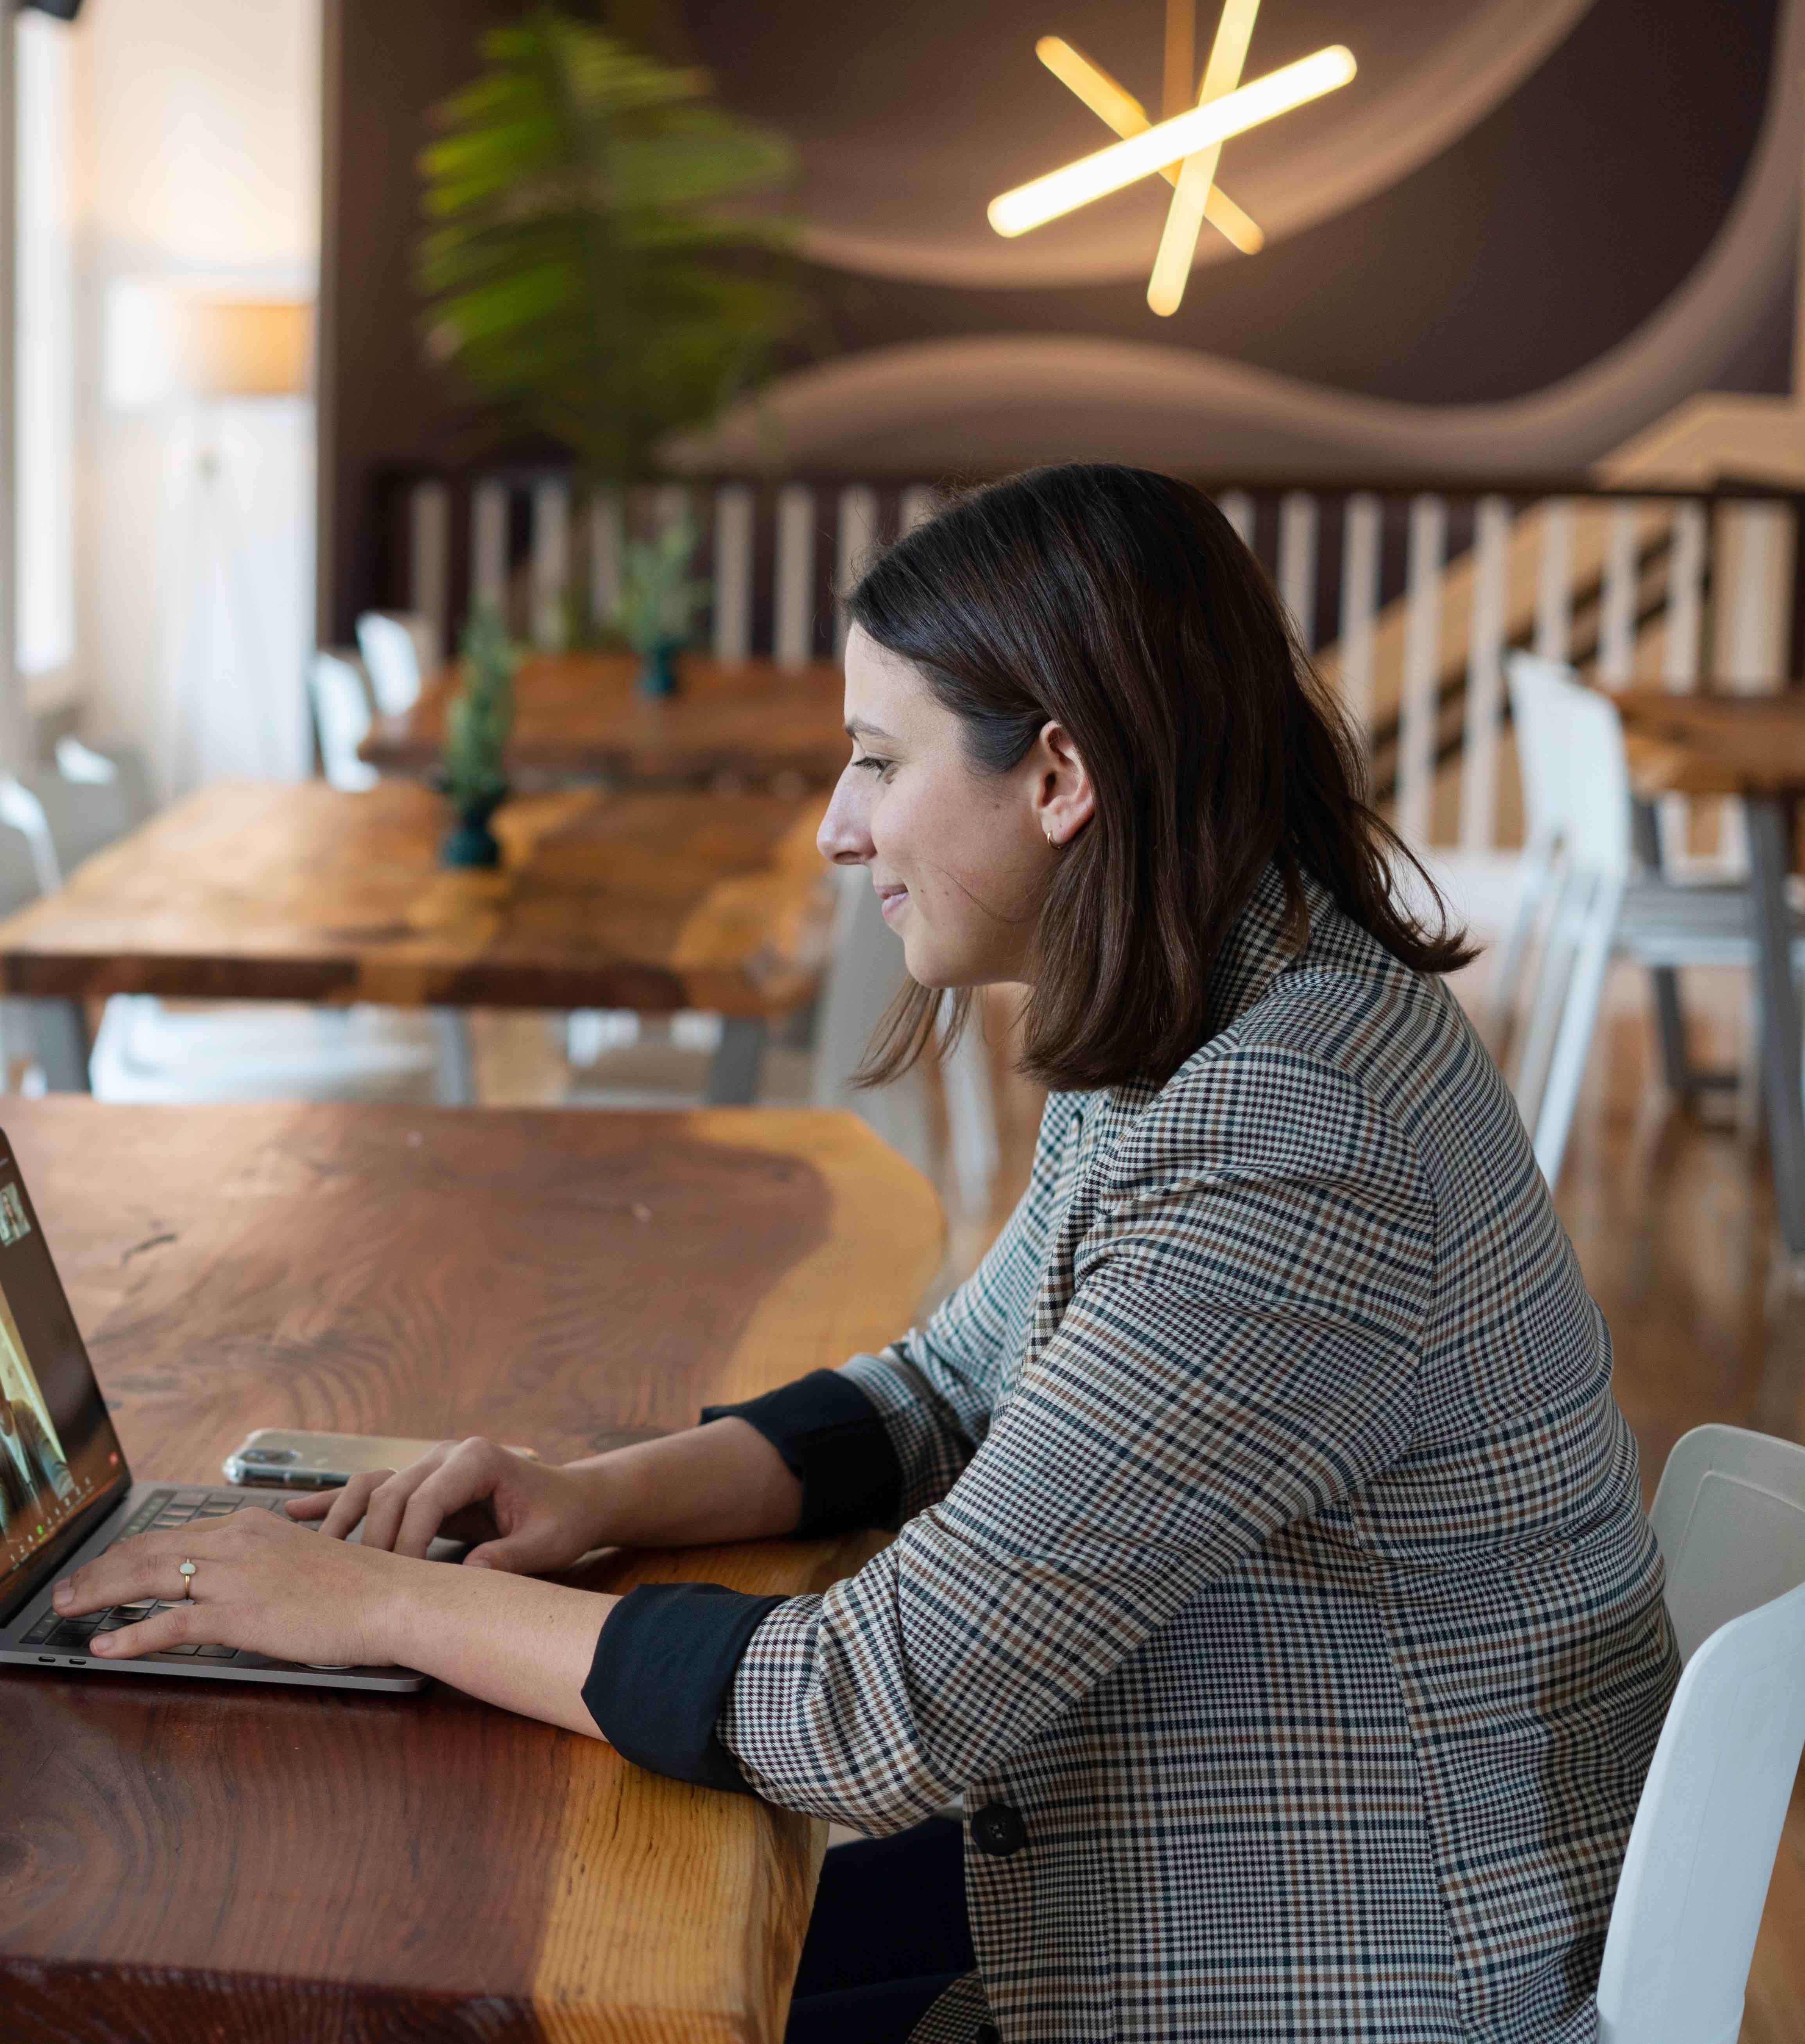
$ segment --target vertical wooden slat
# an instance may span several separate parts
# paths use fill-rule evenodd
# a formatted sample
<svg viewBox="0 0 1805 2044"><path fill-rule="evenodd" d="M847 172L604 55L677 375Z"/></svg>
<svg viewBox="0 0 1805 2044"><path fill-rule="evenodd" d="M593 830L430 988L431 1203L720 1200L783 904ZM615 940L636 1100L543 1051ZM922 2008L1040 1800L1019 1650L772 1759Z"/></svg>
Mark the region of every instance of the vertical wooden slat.
<svg viewBox="0 0 1805 2044"><path fill-rule="evenodd" d="M1785 506L1757 501L1732 503L1722 508L1726 528L1716 553L1719 570L1727 589L1718 607L1720 625L1719 672L1739 691L1759 693L1782 682L1791 567L1791 524Z"/></svg>
<svg viewBox="0 0 1805 2044"><path fill-rule="evenodd" d="M1542 525L1538 567L1534 649L1538 657L1557 661L1567 660L1570 640L1571 607L1571 571L1573 511L1571 499L1548 499L1540 507Z"/></svg>
<svg viewBox="0 0 1805 2044"><path fill-rule="evenodd" d="M592 622L600 628L612 624L619 601L624 532L623 505L619 492L613 488L599 488L590 499L589 524L590 574L590 602Z"/></svg>
<svg viewBox="0 0 1805 2044"><path fill-rule="evenodd" d="M1630 679L1633 669L1637 586L1636 544L1639 507L1634 499L1615 501L1608 515L1601 605L1598 676L1608 686L1620 687Z"/></svg>
<svg viewBox="0 0 1805 2044"><path fill-rule="evenodd" d="M1413 498L1410 510L1406 575L1407 608L1399 750L1397 813L1399 830L1408 842L1419 845L1427 842L1431 816L1436 721L1436 691L1442 571L1446 540L1446 506L1441 497L1426 494Z"/></svg>
<svg viewBox="0 0 1805 2044"><path fill-rule="evenodd" d="M878 538L878 507L876 493L868 486L854 485L841 490L838 506L835 586L836 653L843 652L849 624L844 606L845 595L858 578L863 563Z"/></svg>
<svg viewBox="0 0 1805 2044"><path fill-rule="evenodd" d="M492 478L476 483L471 495L472 546L472 591L474 601L506 611L509 494L506 484Z"/></svg>
<svg viewBox="0 0 1805 2044"><path fill-rule="evenodd" d="M785 485L778 492L775 580L774 656L780 667L795 667L807 664L812 656L815 528L814 491L804 485Z"/></svg>
<svg viewBox="0 0 1805 2044"><path fill-rule="evenodd" d="M1344 708L1368 747L1371 747L1374 680L1374 619L1378 608L1381 552L1381 506L1377 495L1361 492L1348 498L1345 507L1339 631L1341 693Z"/></svg>
<svg viewBox="0 0 1805 2044"><path fill-rule="evenodd" d="M1503 694L1502 665L1507 615L1510 511L1505 499L1491 494L1479 499L1475 513L1473 582L1461 769L1460 843L1465 852L1484 852L1492 849L1496 832L1498 725Z"/></svg>
<svg viewBox="0 0 1805 2044"><path fill-rule="evenodd" d="M441 646L451 644L450 614L450 497L444 482L430 478L415 484L408 494L409 557L408 609L429 620L437 632Z"/></svg>
<svg viewBox="0 0 1805 2044"><path fill-rule="evenodd" d="M938 501L937 494L930 485L916 484L907 486L901 494L899 510L899 530L904 535L933 514Z"/></svg>
<svg viewBox="0 0 1805 2044"><path fill-rule="evenodd" d="M1304 491L1288 492L1281 501L1277 568L1279 594L1305 651L1314 651L1316 644L1315 624L1318 521L1315 498Z"/></svg>
<svg viewBox="0 0 1805 2044"><path fill-rule="evenodd" d="M679 483L661 484L652 494L652 514L655 530L662 535L692 515L691 494L689 486Z"/></svg>
<svg viewBox="0 0 1805 2044"><path fill-rule="evenodd" d="M743 484L726 484L716 491L715 511L712 639L715 657L724 662L742 663L750 656L752 635L754 502L751 490Z"/></svg>
<svg viewBox="0 0 1805 2044"><path fill-rule="evenodd" d="M533 644L542 651L555 651L564 647L568 637L568 602L570 578L570 498L569 485L561 478L547 478L536 485L532 499L531 585L532 594L531 633Z"/></svg>
<svg viewBox="0 0 1805 2044"><path fill-rule="evenodd" d="M1663 659L1663 682L1670 690L1684 693L1696 686L1699 673L1703 616L1703 595L1707 522L1703 505L1696 500L1681 500L1673 512L1668 574L1668 599Z"/></svg>
<svg viewBox="0 0 1805 2044"><path fill-rule="evenodd" d="M1231 490L1223 492L1216 500L1217 508L1244 545L1250 548L1253 544L1254 505L1251 496L1243 490Z"/></svg>

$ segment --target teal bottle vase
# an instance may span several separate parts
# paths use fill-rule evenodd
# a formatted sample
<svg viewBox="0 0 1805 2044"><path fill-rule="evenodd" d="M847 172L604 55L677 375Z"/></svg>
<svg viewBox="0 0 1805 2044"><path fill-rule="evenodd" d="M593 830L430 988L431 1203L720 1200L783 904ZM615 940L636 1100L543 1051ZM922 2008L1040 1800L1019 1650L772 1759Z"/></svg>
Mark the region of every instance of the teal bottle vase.
<svg viewBox="0 0 1805 2044"><path fill-rule="evenodd" d="M640 694L649 700L668 699L678 693L677 658L683 642L670 640L641 649L638 685Z"/></svg>
<svg viewBox="0 0 1805 2044"><path fill-rule="evenodd" d="M465 804L457 811L457 821L441 841L440 853L440 863L449 868L492 869L501 863L501 847L491 827L490 820L505 798L507 790Z"/></svg>

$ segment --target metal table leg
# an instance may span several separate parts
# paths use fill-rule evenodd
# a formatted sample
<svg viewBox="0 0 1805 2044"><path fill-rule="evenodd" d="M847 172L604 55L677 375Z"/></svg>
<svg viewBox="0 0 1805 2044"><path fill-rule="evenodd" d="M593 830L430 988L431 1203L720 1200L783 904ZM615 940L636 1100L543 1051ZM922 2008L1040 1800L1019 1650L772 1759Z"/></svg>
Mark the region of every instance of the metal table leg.
<svg viewBox="0 0 1805 2044"><path fill-rule="evenodd" d="M91 1089L89 1069L91 1047L85 1009L80 1000L33 998L22 1004L29 1009L36 1058L43 1072L47 1090L55 1092L86 1092Z"/></svg>
<svg viewBox="0 0 1805 2044"><path fill-rule="evenodd" d="M1745 797L1755 919L1757 995L1762 1014L1762 1058L1768 1131L1779 1224L1786 1249L1795 1258L1805 1255L1805 1092L1801 1092L1801 1006L1792 969L1792 928L1784 886L1791 866L1791 805L1780 797Z"/></svg>
<svg viewBox="0 0 1805 2044"><path fill-rule="evenodd" d="M431 1011L438 1043L436 1091L439 1105L469 1107L476 1104L477 1093L474 1053L470 1035L468 1012L459 1008L440 1007Z"/></svg>
<svg viewBox="0 0 1805 2044"><path fill-rule="evenodd" d="M721 1041L712 1058L704 1097L706 1104L712 1105L751 1105L755 1099L768 1027L762 1018L724 1017Z"/></svg>

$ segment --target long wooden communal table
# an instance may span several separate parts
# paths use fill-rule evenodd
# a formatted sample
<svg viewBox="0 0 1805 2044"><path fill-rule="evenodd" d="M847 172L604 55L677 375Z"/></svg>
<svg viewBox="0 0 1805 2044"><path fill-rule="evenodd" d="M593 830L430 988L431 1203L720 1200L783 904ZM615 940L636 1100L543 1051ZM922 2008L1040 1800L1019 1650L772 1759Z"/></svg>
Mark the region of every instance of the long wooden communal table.
<svg viewBox="0 0 1805 2044"><path fill-rule="evenodd" d="M646 1115L344 1105L135 1108L57 1097L6 1102L4 1118L136 1473L201 1482L255 1424L451 1437L480 1431L567 1460L624 1427L679 1427L706 1401L747 1396L892 1338L907 1322L939 1254L940 1217L926 1181L848 1114L769 1110ZM394 1699L34 1670L0 1674L0 2035L15 2039L373 2044L404 2037L498 2044L711 2044L778 2039L824 1838L824 1827L753 1801L644 1774L598 1742L505 1714L444 1688ZM572 1578L597 1589L679 1578L786 1593L824 1587L872 1550L869 1538L601 1557Z"/></svg>
<svg viewBox="0 0 1805 2044"><path fill-rule="evenodd" d="M1633 785L1643 803L1668 793L1741 797L1746 818L1753 902L1757 997L1761 1012L1764 1097L1778 1218L1785 1247L1794 1260L1805 1258L1805 1098L1801 1088L1801 1011L1792 966L1794 922L1786 897L1786 879L1796 864L1798 805L1805 792L1805 692L1761 695L1682 694L1639 690L1610 692L1624 720ZM1677 1031L1677 1009L1670 996L1665 1033ZM1645 834L1645 848L1653 849L1651 829Z"/></svg>
<svg viewBox="0 0 1805 2044"><path fill-rule="evenodd" d="M539 654L524 661L515 682L516 722L508 755L510 771L520 779L702 780L728 772L758 782L792 774L816 786L837 778L849 755L843 726L843 676L838 665L823 663L791 669L764 659L727 663L698 654L679 659L679 693L668 699L647 700L636 687L637 662L626 653ZM365 759L387 773L422 776L436 766L443 743L446 705L459 684L459 670L453 664L431 678L414 707L403 716L378 718L360 750Z"/></svg>
<svg viewBox="0 0 1805 2044"><path fill-rule="evenodd" d="M708 1097L728 1105L752 1099L766 1022L801 1007L813 994L830 939L835 893L813 842L824 797L578 789L525 797L505 805L494 820L505 857L495 871L446 870L436 863L446 805L421 786L399 780L352 793L321 785L219 785L192 796L82 866L64 889L0 924L0 988L38 1003L40 1054L53 1089L86 1085L85 1001L122 992L198 998L384 1003L433 1010L441 1024L449 1100L468 1101L474 1085L463 1015L470 1006L713 1010L727 1018Z"/></svg>

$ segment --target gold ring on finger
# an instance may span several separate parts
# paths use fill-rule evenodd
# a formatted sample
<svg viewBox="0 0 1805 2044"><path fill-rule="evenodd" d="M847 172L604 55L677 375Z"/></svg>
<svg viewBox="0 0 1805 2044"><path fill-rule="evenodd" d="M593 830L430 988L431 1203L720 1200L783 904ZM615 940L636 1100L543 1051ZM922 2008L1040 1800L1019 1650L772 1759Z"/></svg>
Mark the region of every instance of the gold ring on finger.
<svg viewBox="0 0 1805 2044"><path fill-rule="evenodd" d="M183 1579L183 1596L190 1600L193 1598L193 1578L196 1571L196 1563L191 1559L184 1559L179 1565L179 1571Z"/></svg>

